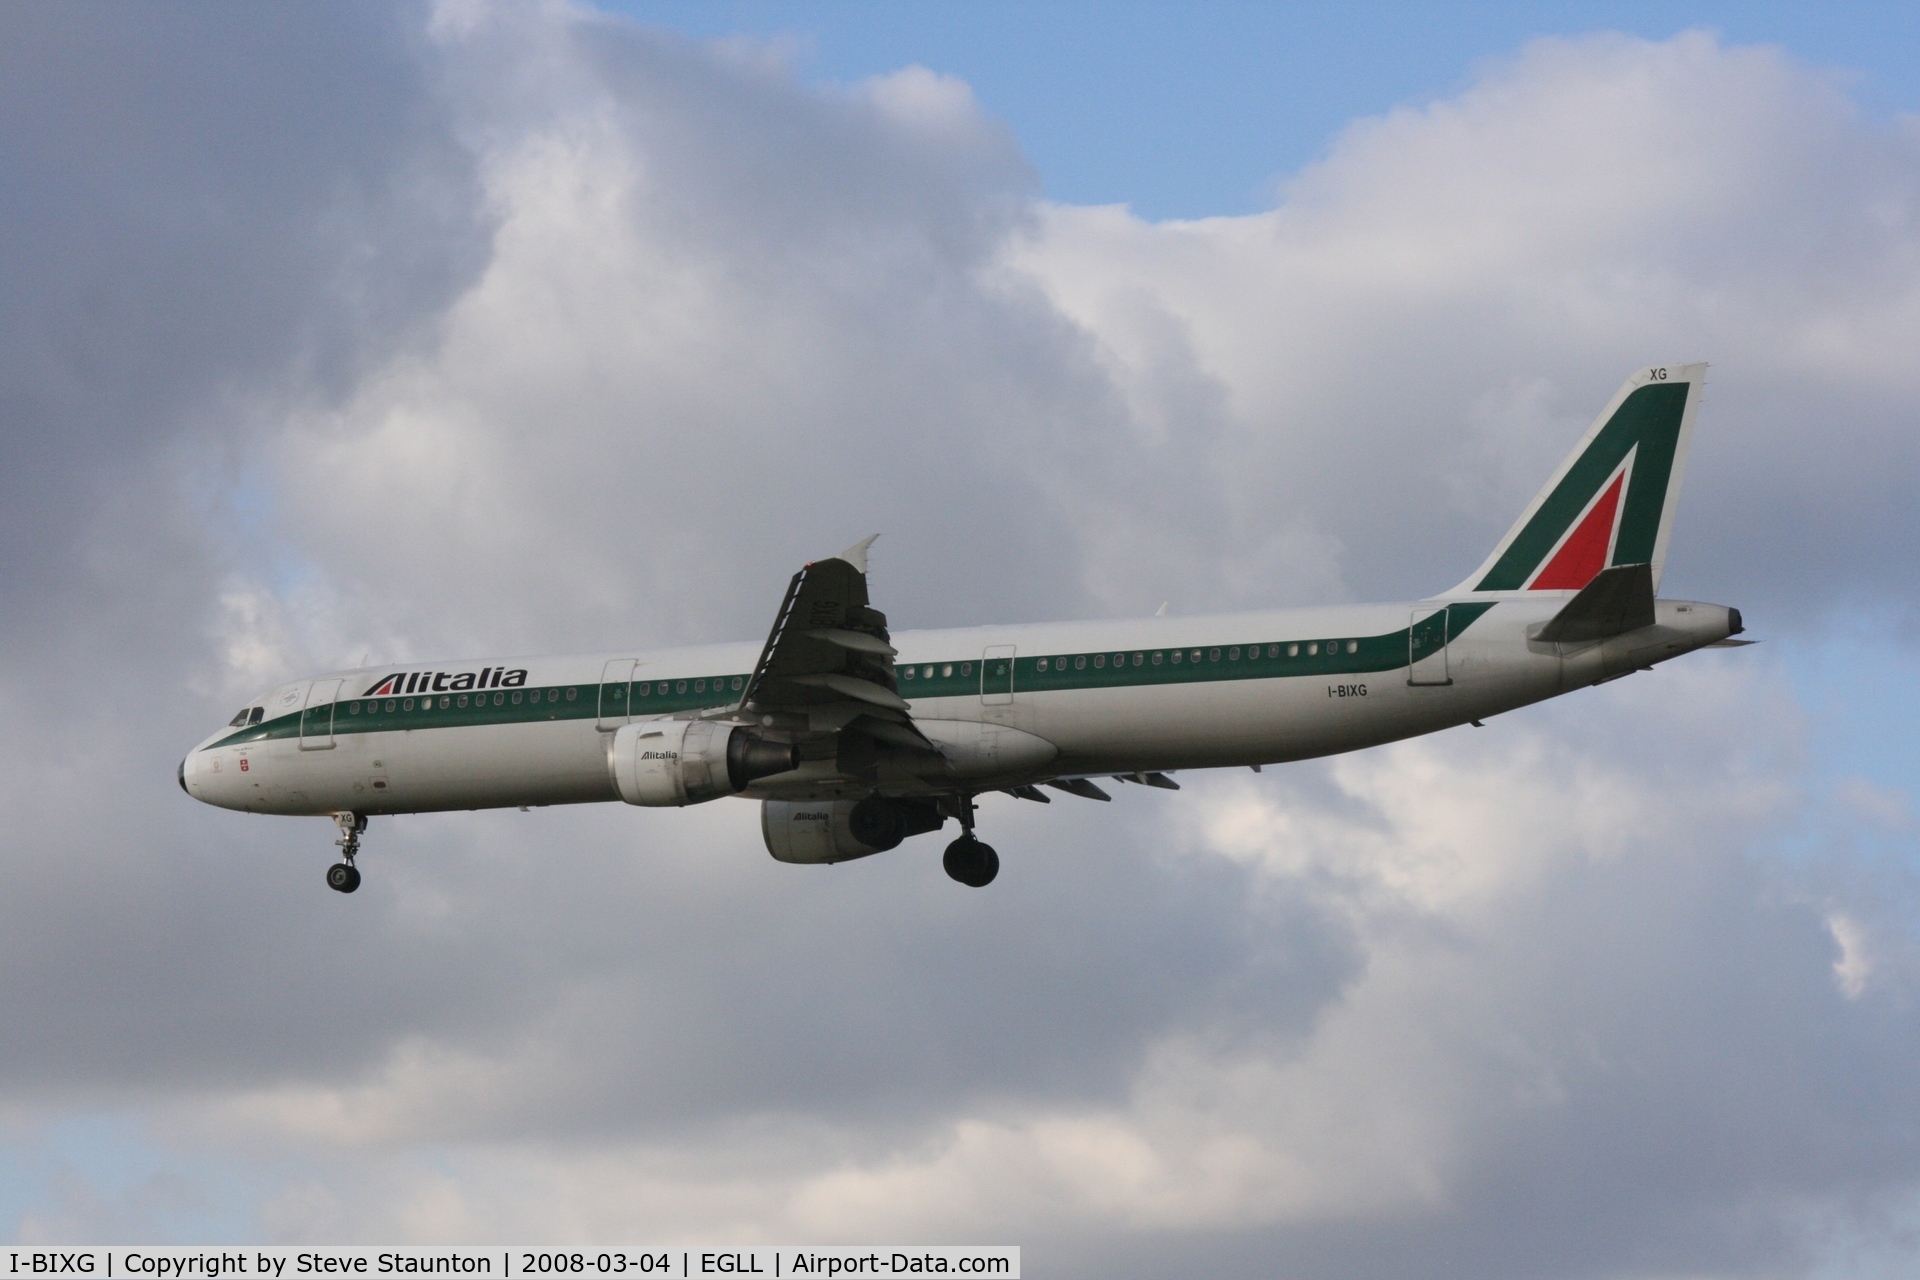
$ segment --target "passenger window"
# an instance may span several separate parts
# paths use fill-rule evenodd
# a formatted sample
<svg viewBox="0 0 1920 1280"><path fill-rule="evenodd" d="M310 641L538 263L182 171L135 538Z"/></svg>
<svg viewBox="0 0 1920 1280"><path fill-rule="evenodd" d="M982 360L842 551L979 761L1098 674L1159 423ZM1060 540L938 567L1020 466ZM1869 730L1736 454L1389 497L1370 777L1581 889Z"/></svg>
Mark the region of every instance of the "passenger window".
<svg viewBox="0 0 1920 1280"><path fill-rule="evenodd" d="M1092 663L1096 669L1100 668L1104 668L1106 660L1105 654L1095 655Z"/></svg>
<svg viewBox="0 0 1920 1280"><path fill-rule="evenodd" d="M567 700L572 701L577 699L578 693L577 687L571 687L566 690L566 696Z"/></svg>
<svg viewBox="0 0 1920 1280"><path fill-rule="evenodd" d="M1049 670L1049 659L1043 658L1038 660L1037 665L1037 670L1044 673Z"/></svg>
<svg viewBox="0 0 1920 1280"><path fill-rule="evenodd" d="M1309 655L1317 655L1319 650L1319 646L1317 642L1307 644L1307 651Z"/></svg>
<svg viewBox="0 0 1920 1280"><path fill-rule="evenodd" d="M907 667L901 673L905 679L911 680L916 678L917 674L917 669L913 667Z"/></svg>
<svg viewBox="0 0 1920 1280"><path fill-rule="evenodd" d="M1240 657L1240 648L1236 646L1229 649L1228 654L1228 659L1232 661L1237 661Z"/></svg>
<svg viewBox="0 0 1920 1280"><path fill-rule="evenodd" d="M737 676L732 678L731 683L731 688L736 691L742 690L744 686L744 677Z"/></svg>
<svg viewBox="0 0 1920 1280"><path fill-rule="evenodd" d="M953 675L953 668L952 664L944 664L941 669L941 674L944 679Z"/></svg>
<svg viewBox="0 0 1920 1280"><path fill-rule="evenodd" d="M1212 661L1219 661L1221 658L1221 650L1218 648L1212 648L1209 653L1209 659Z"/></svg>
<svg viewBox="0 0 1920 1280"><path fill-rule="evenodd" d="M1152 661L1154 665L1162 665L1164 657L1164 652L1155 652L1152 656Z"/></svg>
<svg viewBox="0 0 1920 1280"><path fill-rule="evenodd" d="M1183 661L1184 657L1183 651L1174 651L1171 656L1171 661L1175 664L1179 664Z"/></svg>
<svg viewBox="0 0 1920 1280"><path fill-rule="evenodd" d="M1144 653L1136 652L1133 656L1133 665L1137 667L1144 664Z"/></svg>
<svg viewBox="0 0 1920 1280"><path fill-rule="evenodd" d="M1357 653L1358 642L1350 639L1346 644L1346 651L1350 654Z"/></svg>
<svg viewBox="0 0 1920 1280"><path fill-rule="evenodd" d="M683 694L687 692L688 682L684 680L679 680L676 685L676 692Z"/></svg>
<svg viewBox="0 0 1920 1280"><path fill-rule="evenodd" d="M504 705L504 695L500 693L495 693L492 697L492 703L496 706Z"/></svg>
<svg viewBox="0 0 1920 1280"><path fill-rule="evenodd" d="M467 706L469 702L468 694L460 694L457 700L458 706L463 708Z"/></svg>
<svg viewBox="0 0 1920 1280"><path fill-rule="evenodd" d="M1077 670L1084 669L1086 665L1086 658L1083 656L1076 656L1074 659L1074 668Z"/></svg>
<svg viewBox="0 0 1920 1280"><path fill-rule="evenodd" d="M971 662L961 663L961 673L962 677L971 675Z"/></svg>
<svg viewBox="0 0 1920 1280"><path fill-rule="evenodd" d="M704 692L706 688L706 679L697 679L694 683L694 689L696 693Z"/></svg>
<svg viewBox="0 0 1920 1280"><path fill-rule="evenodd" d="M405 700L404 709L410 711L414 709L414 700L410 698ZM431 699L424 699L423 706L431 704ZM392 709L393 705L390 701L388 705L389 709Z"/></svg>
<svg viewBox="0 0 1920 1280"><path fill-rule="evenodd" d="M1296 643L1288 645L1287 654L1290 657L1297 657L1299 654L1299 645Z"/></svg>
<svg viewBox="0 0 1920 1280"><path fill-rule="evenodd" d="M511 702L517 706L522 702L523 694L519 691L515 691L511 696Z"/></svg>

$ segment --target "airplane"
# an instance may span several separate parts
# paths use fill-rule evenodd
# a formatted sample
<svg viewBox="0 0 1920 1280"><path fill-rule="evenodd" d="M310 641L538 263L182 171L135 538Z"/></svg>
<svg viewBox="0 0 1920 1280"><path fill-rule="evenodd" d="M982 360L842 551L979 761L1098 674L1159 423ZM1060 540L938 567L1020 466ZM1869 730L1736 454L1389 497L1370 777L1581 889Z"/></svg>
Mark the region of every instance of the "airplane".
<svg viewBox="0 0 1920 1280"><path fill-rule="evenodd" d="M360 886L356 857L370 816L616 801L644 807L687 806L735 796L760 802L764 845L779 862L824 865L870 856L958 822L942 865L961 884L982 888L997 877L999 854L976 835L977 798L995 792L1046 803L1054 793L1107 801L1102 779L1176 790L1175 771L1269 765L1342 753L1461 725L1637 672L1696 649L1747 644L1737 608L1656 596L1707 365L1646 367L1629 378L1480 567L1451 590L1418 601L1204 615L893 632L868 597L866 540L793 575L765 641L565 656L489 658L336 670L286 683L256 698L182 760L178 782L197 801L251 813L332 817L341 854L325 881L344 894Z"/></svg>

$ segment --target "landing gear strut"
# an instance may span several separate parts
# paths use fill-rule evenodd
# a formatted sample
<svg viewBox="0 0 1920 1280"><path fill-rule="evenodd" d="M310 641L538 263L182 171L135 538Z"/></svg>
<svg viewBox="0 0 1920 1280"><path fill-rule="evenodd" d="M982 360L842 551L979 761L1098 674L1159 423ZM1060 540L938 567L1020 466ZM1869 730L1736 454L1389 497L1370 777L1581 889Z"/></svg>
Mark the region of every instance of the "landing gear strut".
<svg viewBox="0 0 1920 1280"><path fill-rule="evenodd" d="M958 815L963 834L948 846L943 857L943 865L948 875L956 881L974 888L984 887L994 881L999 869L999 860L995 849L974 837L973 796L961 796Z"/></svg>
<svg viewBox="0 0 1920 1280"><path fill-rule="evenodd" d="M326 880L329 887L341 893L352 893L359 887L361 876L354 864L354 859L358 852L360 835L367 827L367 815L351 812L342 812L334 815L341 834L335 843L342 849L342 861L327 868Z"/></svg>

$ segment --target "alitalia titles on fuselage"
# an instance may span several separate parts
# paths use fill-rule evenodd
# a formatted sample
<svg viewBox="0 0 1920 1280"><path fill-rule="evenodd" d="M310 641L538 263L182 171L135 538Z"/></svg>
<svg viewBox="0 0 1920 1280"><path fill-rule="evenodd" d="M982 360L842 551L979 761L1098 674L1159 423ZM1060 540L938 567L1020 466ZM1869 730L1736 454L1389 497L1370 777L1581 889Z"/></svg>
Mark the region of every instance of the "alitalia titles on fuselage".
<svg viewBox="0 0 1920 1280"><path fill-rule="evenodd" d="M376 698L424 693L458 692L496 688L520 688L526 684L529 671L525 668L509 668L486 666L475 672L419 671L393 673L376 680L359 696Z"/></svg>

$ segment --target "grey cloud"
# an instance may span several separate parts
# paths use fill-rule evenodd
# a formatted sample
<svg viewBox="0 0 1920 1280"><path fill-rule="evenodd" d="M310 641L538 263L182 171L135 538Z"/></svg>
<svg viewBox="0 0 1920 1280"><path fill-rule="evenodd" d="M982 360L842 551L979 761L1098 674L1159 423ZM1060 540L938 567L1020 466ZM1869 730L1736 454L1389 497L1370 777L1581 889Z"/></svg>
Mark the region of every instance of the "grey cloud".
<svg viewBox="0 0 1920 1280"><path fill-rule="evenodd" d="M792 568L875 530L890 531L875 560L896 626L956 621L955 596L995 600L997 617L1086 612L1062 513L1045 502L1029 470L1054 462L1056 437L1103 423L1099 375L1076 356L1081 341L1036 295L985 288L999 245L1027 216L1031 177L999 127L974 108L963 86L915 72L861 91L824 95L801 89L788 74L601 20L564 24L504 10L458 38L448 52L505 221L489 277L456 308L438 357L293 440L275 464L289 473L433 440L437 459L469 451L496 464L482 475L393 470L344 502L290 495L289 523L302 545L318 548L345 513L359 536L328 549L330 574L379 592L377 612L407 619L416 644L549 647L755 635ZM504 614L483 604L503 576L544 606ZM528 76L519 54L531 42L565 65L565 75ZM552 271L556 236L580 246L579 262ZM502 358L511 372L502 378L474 363Z"/></svg>

